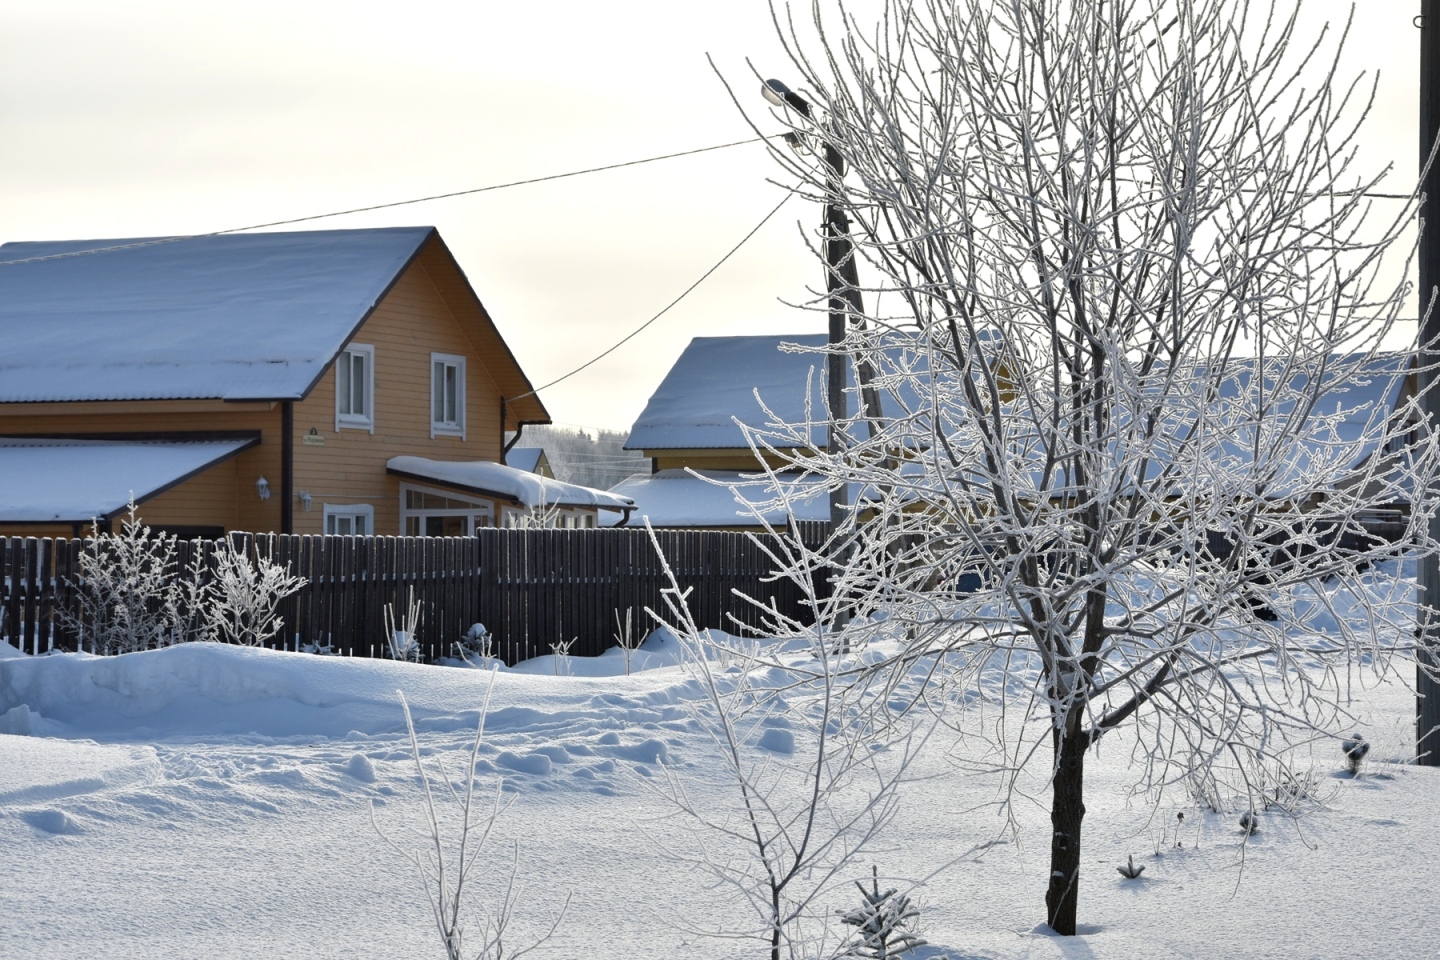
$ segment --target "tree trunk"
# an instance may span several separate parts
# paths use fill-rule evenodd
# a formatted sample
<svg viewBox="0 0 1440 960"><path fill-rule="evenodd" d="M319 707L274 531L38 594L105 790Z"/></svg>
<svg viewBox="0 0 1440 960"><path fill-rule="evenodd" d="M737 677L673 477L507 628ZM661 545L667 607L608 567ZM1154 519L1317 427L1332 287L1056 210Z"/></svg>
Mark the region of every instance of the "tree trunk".
<svg viewBox="0 0 1440 960"><path fill-rule="evenodd" d="M1076 933L1081 832L1085 809L1083 801L1083 769L1086 739L1082 733L1056 730L1053 735L1056 763L1052 792L1052 828L1051 868L1046 897L1048 923L1056 933L1070 937Z"/></svg>

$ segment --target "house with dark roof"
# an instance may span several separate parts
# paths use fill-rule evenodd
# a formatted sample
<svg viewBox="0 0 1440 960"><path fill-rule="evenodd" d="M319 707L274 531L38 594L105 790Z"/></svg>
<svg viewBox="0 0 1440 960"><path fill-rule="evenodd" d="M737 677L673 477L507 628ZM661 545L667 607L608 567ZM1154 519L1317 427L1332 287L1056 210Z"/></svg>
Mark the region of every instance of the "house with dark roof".
<svg viewBox="0 0 1440 960"><path fill-rule="evenodd" d="M231 530L345 534L466 535L477 527L534 521L593 527L599 510L623 514L633 505L622 497L535 477L504 465L504 433L551 418L461 268L433 226L122 240L12 243L0 249L0 535L71 535L122 515L132 497L145 524L178 534L214 536Z"/></svg>

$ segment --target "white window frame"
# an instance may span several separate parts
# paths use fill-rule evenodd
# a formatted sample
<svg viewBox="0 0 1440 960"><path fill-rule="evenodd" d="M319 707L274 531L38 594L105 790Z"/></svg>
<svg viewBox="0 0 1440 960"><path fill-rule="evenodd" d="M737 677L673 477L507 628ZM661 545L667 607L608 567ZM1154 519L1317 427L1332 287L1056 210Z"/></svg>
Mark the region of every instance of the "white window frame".
<svg viewBox="0 0 1440 960"><path fill-rule="evenodd" d="M477 528L497 525L497 512L495 502L485 498L473 498L460 495L453 491L413 484L400 484L401 514L399 532L400 536L411 536L407 529L410 518L415 518L422 529L427 516L464 516L466 523L466 536L473 536ZM433 509L412 509L408 504L408 492L413 491L446 498L450 500L469 505L463 508ZM475 524L475 516L484 516L487 524Z"/></svg>
<svg viewBox="0 0 1440 960"><path fill-rule="evenodd" d="M365 518L366 533L353 533L349 535L368 536L375 536L374 515L374 506L369 504L336 504L324 503L323 508L323 529L326 535L340 535L331 533L332 519L338 520L343 517L352 519L352 529L355 525L354 521L359 518Z"/></svg>
<svg viewBox="0 0 1440 960"><path fill-rule="evenodd" d="M375 372L373 345L351 343L342 350L335 364L335 428L337 433L343 428L364 429L373 434L375 430L374 388ZM351 372L348 376L353 377L352 356L364 357L365 372L363 388L367 409L366 414L342 413L341 365L345 364Z"/></svg>
<svg viewBox="0 0 1440 960"><path fill-rule="evenodd" d="M430 435L432 439L438 436L457 436L465 440L465 400L466 358L462 355L457 355L431 352L430 357ZM437 418L437 400L442 406L450 399L437 395L442 389L444 371L451 368L455 370L454 420L445 419L445 414L452 411L445 411Z"/></svg>

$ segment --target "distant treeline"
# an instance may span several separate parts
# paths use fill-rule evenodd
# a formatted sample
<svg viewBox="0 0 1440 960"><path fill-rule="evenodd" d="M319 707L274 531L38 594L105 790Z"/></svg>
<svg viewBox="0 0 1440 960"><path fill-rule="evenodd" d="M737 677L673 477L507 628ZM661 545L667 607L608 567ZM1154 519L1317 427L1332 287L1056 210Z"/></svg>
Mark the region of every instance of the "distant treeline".
<svg viewBox="0 0 1440 960"><path fill-rule="evenodd" d="M622 450L629 433L621 431L600 430L593 434L572 428L552 426L526 426L517 447L543 447L556 479L600 489L608 489L632 474L649 471L649 461L637 452Z"/></svg>

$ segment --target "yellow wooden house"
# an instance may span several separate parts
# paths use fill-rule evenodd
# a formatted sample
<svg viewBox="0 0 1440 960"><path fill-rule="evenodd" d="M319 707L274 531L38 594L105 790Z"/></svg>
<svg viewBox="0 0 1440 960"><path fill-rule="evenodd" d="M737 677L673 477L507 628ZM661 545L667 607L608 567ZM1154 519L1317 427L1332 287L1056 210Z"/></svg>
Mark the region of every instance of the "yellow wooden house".
<svg viewBox="0 0 1440 960"><path fill-rule="evenodd" d="M624 498L504 467L505 434L551 418L455 259L433 226L130 240L8 243L0 251L0 535L68 536L123 516L132 497L145 524L180 535L213 536L233 530L313 534L466 535L483 526L536 522L570 526L596 526L599 511L624 514L634 505Z"/></svg>

